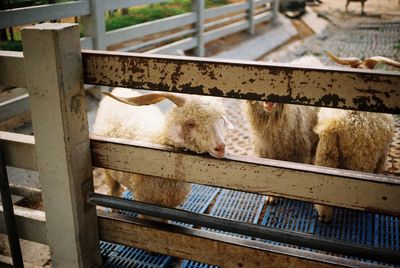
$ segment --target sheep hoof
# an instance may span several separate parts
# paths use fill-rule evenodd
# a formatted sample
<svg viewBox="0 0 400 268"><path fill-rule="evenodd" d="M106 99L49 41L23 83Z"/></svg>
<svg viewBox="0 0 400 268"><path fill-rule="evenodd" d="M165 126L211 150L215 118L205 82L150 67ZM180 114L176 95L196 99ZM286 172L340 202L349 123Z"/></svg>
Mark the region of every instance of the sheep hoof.
<svg viewBox="0 0 400 268"><path fill-rule="evenodd" d="M317 211L318 215L318 220L324 223L328 223L332 222L333 214L333 208L329 206L319 205L315 204L314 207Z"/></svg>
<svg viewBox="0 0 400 268"><path fill-rule="evenodd" d="M276 204L278 199L274 197L270 196L267 196L266 199L267 203L271 205L275 205Z"/></svg>

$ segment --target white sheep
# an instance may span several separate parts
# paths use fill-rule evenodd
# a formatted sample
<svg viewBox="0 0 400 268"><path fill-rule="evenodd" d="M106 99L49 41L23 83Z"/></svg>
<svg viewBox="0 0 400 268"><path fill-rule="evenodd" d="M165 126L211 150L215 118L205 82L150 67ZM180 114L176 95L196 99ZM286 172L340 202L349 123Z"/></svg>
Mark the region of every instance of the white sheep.
<svg viewBox="0 0 400 268"><path fill-rule="evenodd" d="M394 120L392 115L327 108L321 108L318 114L318 123L314 130L319 136L319 143L316 151L315 164L323 166L367 172L380 172L384 169L389 147L394 135ZM355 68L368 68L372 69L378 62L384 62L396 67L396 62L383 57L373 57L364 61L354 58L338 58L328 52L328 56L338 63L347 64ZM330 222L332 219L332 207L321 205L315 205L320 220L324 222Z"/></svg>
<svg viewBox="0 0 400 268"><path fill-rule="evenodd" d="M209 97L191 96L184 96L180 94L162 93L154 93L143 95L134 94L132 90L121 88L116 88L101 101L99 107L94 127L94 133L103 136L122 138L134 140L147 141L159 144L172 146L174 148L182 148L201 153L207 152L215 157L223 157L225 153L224 131L226 127L230 128L231 124L226 118L221 104ZM110 189L110 195L118 195L121 183L134 193L134 198L140 201L158 204L164 206L176 207L183 202L190 190L190 184L177 180L170 180L148 175L134 174L110 170L106 170L105 179ZM165 99L172 101L175 105L164 115L160 110L153 106L139 106L157 103Z"/></svg>
<svg viewBox="0 0 400 268"><path fill-rule="evenodd" d="M254 153L259 157L303 163L312 164L314 160L315 151L318 141L318 135L312 131L317 122L317 108L305 106L258 101L246 101L245 109L245 113L250 124L252 135L252 142ZM306 57L298 60L292 61L291 64L302 64L304 60L308 63L315 59ZM268 196L268 200L272 203L276 200Z"/></svg>

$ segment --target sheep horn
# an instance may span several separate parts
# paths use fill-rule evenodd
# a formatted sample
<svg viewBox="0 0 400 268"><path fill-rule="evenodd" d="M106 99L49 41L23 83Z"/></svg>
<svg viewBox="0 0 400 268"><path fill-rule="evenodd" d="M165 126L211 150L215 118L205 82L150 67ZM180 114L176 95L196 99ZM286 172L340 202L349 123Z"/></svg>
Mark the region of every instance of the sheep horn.
<svg viewBox="0 0 400 268"><path fill-rule="evenodd" d="M350 65L353 68L358 68L358 66L363 62L359 59L354 57L343 58L337 57L331 53L330 52L326 52L326 53L329 57L330 58L334 61L340 64L346 65Z"/></svg>
<svg viewBox="0 0 400 268"><path fill-rule="evenodd" d="M148 105L154 104L159 102L165 99L168 99L174 103L179 107L182 107L185 103L185 98L171 94L172 93L152 93L138 96L129 98L119 97L107 92L102 93L114 99L123 103L135 106Z"/></svg>
<svg viewBox="0 0 400 268"><path fill-rule="evenodd" d="M380 56L375 56L365 60L363 63L367 68L372 69L374 68L376 64L380 63L384 63L390 65L394 67L400 68L400 62L398 62L389 58L384 57Z"/></svg>

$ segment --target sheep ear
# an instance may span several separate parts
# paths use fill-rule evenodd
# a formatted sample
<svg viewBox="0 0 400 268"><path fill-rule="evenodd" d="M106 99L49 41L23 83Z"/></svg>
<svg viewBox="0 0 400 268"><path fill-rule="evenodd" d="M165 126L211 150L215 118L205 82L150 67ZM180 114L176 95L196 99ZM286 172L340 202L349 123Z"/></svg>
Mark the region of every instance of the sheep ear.
<svg viewBox="0 0 400 268"><path fill-rule="evenodd" d="M185 98L180 96L174 95L170 93L152 93L138 96L129 98L119 97L107 92L102 93L114 99L123 103L135 106L149 105L157 103L165 99L168 99L174 103L179 107L182 107L185 103L186 102Z"/></svg>
<svg viewBox="0 0 400 268"><path fill-rule="evenodd" d="M222 118L227 129L234 129L234 126L231 122L226 116L222 116Z"/></svg>
<svg viewBox="0 0 400 268"><path fill-rule="evenodd" d="M369 69L373 69L377 63L384 63L388 65L390 65L394 67L400 68L400 62L398 62L389 58L384 57L380 56L376 56L369 58L364 61L364 65Z"/></svg>
<svg viewBox="0 0 400 268"><path fill-rule="evenodd" d="M351 57L345 58L336 57L336 56L329 52L326 52L326 53L331 60L333 60L333 61L343 65L350 65L350 67L354 68L358 68L359 66L362 62L361 60L355 57Z"/></svg>
<svg viewBox="0 0 400 268"><path fill-rule="evenodd" d="M179 125L173 125L169 130L168 134L168 138L174 142L178 144L183 145L184 143L184 141L182 137L182 127Z"/></svg>

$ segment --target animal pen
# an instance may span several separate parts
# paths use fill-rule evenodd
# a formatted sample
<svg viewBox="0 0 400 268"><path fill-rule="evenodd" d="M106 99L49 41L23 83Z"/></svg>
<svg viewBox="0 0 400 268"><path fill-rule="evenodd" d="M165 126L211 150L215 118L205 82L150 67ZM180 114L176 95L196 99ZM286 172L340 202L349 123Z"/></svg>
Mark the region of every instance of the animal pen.
<svg viewBox="0 0 400 268"><path fill-rule="evenodd" d="M31 136L2 132L0 136L5 165L39 171L45 212L15 207L15 215L20 238L50 245L52 265L56 267L97 267L101 265L100 240L191 260L227 267L333 267L337 266L366 267L400 263L398 219L400 215L400 178L391 175L373 174L258 158L234 155L221 159L126 140L89 137L84 96L84 84L102 86L123 87L243 99L260 100L295 104L400 114L400 75L394 72L336 68L300 68L281 64L113 52L81 50L78 27L70 24L42 24L25 28L22 33L24 49L23 53L0 52L0 84L24 87L28 88L35 137ZM290 230L234 221L203 214L152 205L93 193L92 167L99 167L163 177L173 180L180 176L187 182L316 203L365 212L377 213L374 217L392 218L391 228L385 227L385 236L398 244L394 247L377 244L369 245L312 235L298 231L297 227ZM187 224L156 223L135 218L126 213L114 213L96 212L95 204L174 220ZM192 226L210 228L242 235L230 236Z"/></svg>

